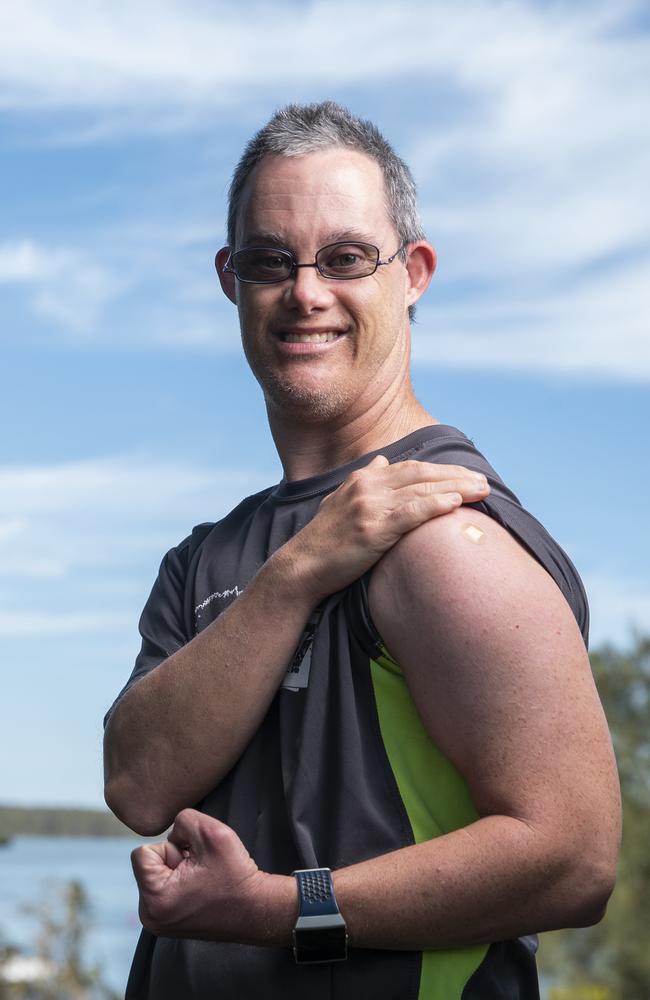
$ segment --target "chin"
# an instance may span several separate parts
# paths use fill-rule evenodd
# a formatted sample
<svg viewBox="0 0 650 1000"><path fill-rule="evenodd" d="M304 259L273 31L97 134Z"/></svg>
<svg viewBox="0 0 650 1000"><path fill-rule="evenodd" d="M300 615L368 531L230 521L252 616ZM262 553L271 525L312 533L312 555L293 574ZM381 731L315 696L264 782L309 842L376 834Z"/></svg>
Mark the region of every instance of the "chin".
<svg viewBox="0 0 650 1000"><path fill-rule="evenodd" d="M275 379L259 379L268 408L283 416L291 415L303 422L315 422L330 421L347 411L351 402L349 395L341 391L340 387L333 385L317 385L282 381Z"/></svg>

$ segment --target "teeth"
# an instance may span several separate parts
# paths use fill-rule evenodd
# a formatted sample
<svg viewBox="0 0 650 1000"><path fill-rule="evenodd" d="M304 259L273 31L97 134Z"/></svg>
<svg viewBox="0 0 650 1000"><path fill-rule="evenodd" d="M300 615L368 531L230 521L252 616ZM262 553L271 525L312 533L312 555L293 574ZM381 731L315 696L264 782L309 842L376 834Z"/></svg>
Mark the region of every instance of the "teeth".
<svg viewBox="0 0 650 1000"><path fill-rule="evenodd" d="M286 342L293 343L323 343L335 340L339 335L334 332L330 331L325 333L303 334L298 334L290 333L284 334L282 339Z"/></svg>

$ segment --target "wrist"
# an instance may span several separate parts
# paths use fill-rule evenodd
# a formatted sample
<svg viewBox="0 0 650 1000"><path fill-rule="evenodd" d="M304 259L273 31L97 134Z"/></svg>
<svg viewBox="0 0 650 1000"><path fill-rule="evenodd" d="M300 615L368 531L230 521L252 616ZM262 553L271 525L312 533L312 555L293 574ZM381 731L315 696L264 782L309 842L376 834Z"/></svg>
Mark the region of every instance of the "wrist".
<svg viewBox="0 0 650 1000"><path fill-rule="evenodd" d="M264 873L264 880L261 884L257 898L258 904L255 940L251 943L260 946L290 948L292 941L292 933L298 914L298 894L294 876L283 876Z"/></svg>
<svg viewBox="0 0 650 1000"><path fill-rule="evenodd" d="M333 591L327 589L319 576L320 562L299 532L272 555L266 564L273 571L276 585L286 592L286 599L291 602L291 606L302 605L302 610L308 614Z"/></svg>

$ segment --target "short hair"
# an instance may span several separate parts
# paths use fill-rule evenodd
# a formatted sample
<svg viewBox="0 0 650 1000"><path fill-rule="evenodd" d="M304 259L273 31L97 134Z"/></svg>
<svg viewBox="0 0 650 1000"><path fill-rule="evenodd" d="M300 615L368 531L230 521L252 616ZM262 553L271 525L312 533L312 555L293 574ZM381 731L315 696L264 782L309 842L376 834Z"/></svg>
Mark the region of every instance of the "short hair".
<svg viewBox="0 0 650 1000"><path fill-rule="evenodd" d="M373 123L356 117L347 109L331 100L321 103L305 105L291 104L277 111L265 125L249 141L235 169L229 191L227 234L229 246L234 249L236 241L236 227L243 189L253 169L266 155L299 156L330 148L342 147L362 152L377 162L381 169L384 179L388 211L402 244L426 238L418 213L415 182L408 167Z"/></svg>

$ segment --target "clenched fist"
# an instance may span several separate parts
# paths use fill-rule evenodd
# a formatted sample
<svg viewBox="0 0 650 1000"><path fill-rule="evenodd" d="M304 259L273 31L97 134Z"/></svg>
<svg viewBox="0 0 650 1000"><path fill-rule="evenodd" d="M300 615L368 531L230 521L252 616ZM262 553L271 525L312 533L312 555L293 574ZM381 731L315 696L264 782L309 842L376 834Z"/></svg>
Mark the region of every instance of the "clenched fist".
<svg viewBox="0 0 650 1000"><path fill-rule="evenodd" d="M277 908L286 916L287 939L297 911L297 891L291 878L270 875L260 871L233 830L224 823L192 809L185 809L177 816L167 841L137 848L132 854L132 865L140 893L139 915L143 925L153 933L161 936L237 942L257 945L271 943L278 931Z"/></svg>

